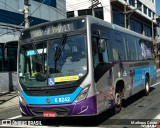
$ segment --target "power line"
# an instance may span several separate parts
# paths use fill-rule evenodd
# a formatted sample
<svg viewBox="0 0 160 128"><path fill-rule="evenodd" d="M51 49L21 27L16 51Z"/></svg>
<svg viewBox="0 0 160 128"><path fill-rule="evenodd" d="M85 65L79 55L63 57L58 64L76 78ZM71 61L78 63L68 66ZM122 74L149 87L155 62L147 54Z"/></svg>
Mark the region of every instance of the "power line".
<svg viewBox="0 0 160 128"><path fill-rule="evenodd" d="M66 17L66 13L63 12L59 9L55 10L57 9L51 7L52 10L54 10L65 17ZM59 10L60 12L56 11ZM61 11L63 13L60 13Z"/></svg>
<svg viewBox="0 0 160 128"><path fill-rule="evenodd" d="M22 28L15 26L10 25L0 24L0 26L13 28L19 30L17 29L22 29Z"/></svg>
<svg viewBox="0 0 160 128"><path fill-rule="evenodd" d="M2 16L9 19L6 20L11 20L12 18L13 22L15 20L20 22L22 21L16 18L10 17L6 15L1 14L0 16Z"/></svg>
<svg viewBox="0 0 160 128"><path fill-rule="evenodd" d="M0 35L0 37L10 33L13 34L13 32L7 32L5 33Z"/></svg>
<svg viewBox="0 0 160 128"><path fill-rule="evenodd" d="M56 12L64 16L65 17L66 17L66 13L65 13L61 10L57 8L56 9L52 7L50 7L51 9L56 11ZM42 5L45 1L46 0L42 1L42 3L34 10L36 11L32 11L34 12L29 16L32 16ZM57 3L58 6L62 7L62 6ZM58 9L60 12L57 11ZM65 9L64 6L63 9Z"/></svg>
<svg viewBox="0 0 160 128"><path fill-rule="evenodd" d="M21 13L10 6L8 5L4 2L0 1L2 3L7 6L11 9L19 13L19 14L23 14Z"/></svg>
<svg viewBox="0 0 160 128"><path fill-rule="evenodd" d="M46 0L43 0L41 4L36 8L30 16L32 16L42 5L45 1Z"/></svg>
<svg viewBox="0 0 160 128"><path fill-rule="evenodd" d="M85 6L88 2L91 6L91 2L89 1L83 1L85 2L80 2L75 4L71 4L67 2L70 6L70 7L74 9L75 10L76 8L76 11L78 7L80 7ZM72 6L73 7L71 7L71 6Z"/></svg>

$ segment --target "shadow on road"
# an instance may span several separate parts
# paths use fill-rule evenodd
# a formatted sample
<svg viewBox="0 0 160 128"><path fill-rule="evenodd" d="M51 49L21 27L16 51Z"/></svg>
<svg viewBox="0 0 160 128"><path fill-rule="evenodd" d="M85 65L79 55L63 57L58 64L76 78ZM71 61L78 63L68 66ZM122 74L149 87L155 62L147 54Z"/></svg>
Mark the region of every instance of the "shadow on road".
<svg viewBox="0 0 160 128"><path fill-rule="evenodd" d="M43 126L44 125L51 126L55 125L53 126L65 126L63 125L68 126L80 127L89 126L98 126L105 121L114 115L114 113L113 109L113 108L106 111L99 115L90 117L66 117L50 118L46 119L42 118L33 118L30 120L41 121L42 121Z"/></svg>
<svg viewBox="0 0 160 128"><path fill-rule="evenodd" d="M126 108L127 107L138 100L141 99L145 98L144 90L132 96L123 102L123 107ZM154 87L150 87L150 94L155 88Z"/></svg>

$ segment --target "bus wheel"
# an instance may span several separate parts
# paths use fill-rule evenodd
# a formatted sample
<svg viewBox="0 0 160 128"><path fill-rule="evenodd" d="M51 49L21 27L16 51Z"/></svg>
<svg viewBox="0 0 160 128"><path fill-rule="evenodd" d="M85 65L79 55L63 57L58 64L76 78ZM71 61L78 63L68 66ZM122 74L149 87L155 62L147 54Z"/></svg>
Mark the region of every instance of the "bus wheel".
<svg viewBox="0 0 160 128"><path fill-rule="evenodd" d="M149 79L146 75L145 86L144 94L147 96L149 95L150 89Z"/></svg>
<svg viewBox="0 0 160 128"><path fill-rule="evenodd" d="M120 90L116 92L115 97L115 113L117 113L121 111L122 105L122 92Z"/></svg>

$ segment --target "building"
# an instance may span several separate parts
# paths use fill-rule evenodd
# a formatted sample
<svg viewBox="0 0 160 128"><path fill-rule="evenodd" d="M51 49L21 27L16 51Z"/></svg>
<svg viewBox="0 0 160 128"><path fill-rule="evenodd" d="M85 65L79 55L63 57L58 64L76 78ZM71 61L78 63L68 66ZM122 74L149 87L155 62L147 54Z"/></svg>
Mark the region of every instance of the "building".
<svg viewBox="0 0 160 128"><path fill-rule="evenodd" d="M67 6L67 17L79 16L84 15L93 15L104 20L132 30L136 32L152 38L155 34L155 31L156 21L152 19L154 19L156 10L156 1L154 0L67 0L66 4Z"/></svg>
<svg viewBox="0 0 160 128"><path fill-rule="evenodd" d="M23 15L24 4L25 0L0 0L0 79L0 92L3 91L7 91L12 90L13 86L11 86L17 84L16 75L17 74L13 71L16 71L17 67L16 62L17 64L17 45L20 33L20 29L21 31L23 27L24 29L24 13ZM52 21L64 18L66 18L66 2L63 0L29 0L29 4L31 5L29 8L29 14L30 24L31 26L48 21Z"/></svg>
<svg viewBox="0 0 160 128"><path fill-rule="evenodd" d="M155 56L156 54L156 59L157 67L160 68L160 16L156 18L157 22L156 35L156 46L157 50L156 48L156 53Z"/></svg>
<svg viewBox="0 0 160 128"><path fill-rule="evenodd" d="M156 0L66 0L67 10L67 17L72 17L84 15L93 15L108 22L110 22L126 28L151 38L154 42L155 47L156 57L157 68L160 68L160 63L157 50L157 41L159 41L160 41L160 37L157 38L157 35L158 31L155 30L159 30L160 34L160 28L157 28L156 13ZM159 55L160 57L160 52Z"/></svg>

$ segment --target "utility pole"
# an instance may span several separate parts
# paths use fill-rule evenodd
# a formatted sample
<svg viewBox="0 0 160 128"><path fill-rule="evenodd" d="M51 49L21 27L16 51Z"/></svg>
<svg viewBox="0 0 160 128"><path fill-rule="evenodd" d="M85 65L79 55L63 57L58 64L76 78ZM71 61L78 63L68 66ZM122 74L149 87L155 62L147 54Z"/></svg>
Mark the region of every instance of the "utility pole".
<svg viewBox="0 0 160 128"><path fill-rule="evenodd" d="M30 4L29 6L29 0L24 0L24 18L25 28L29 28L30 24L29 17L29 8Z"/></svg>
<svg viewBox="0 0 160 128"><path fill-rule="evenodd" d="M91 6L92 8L92 16L96 16L94 14L94 5L93 0L91 0L92 4Z"/></svg>

